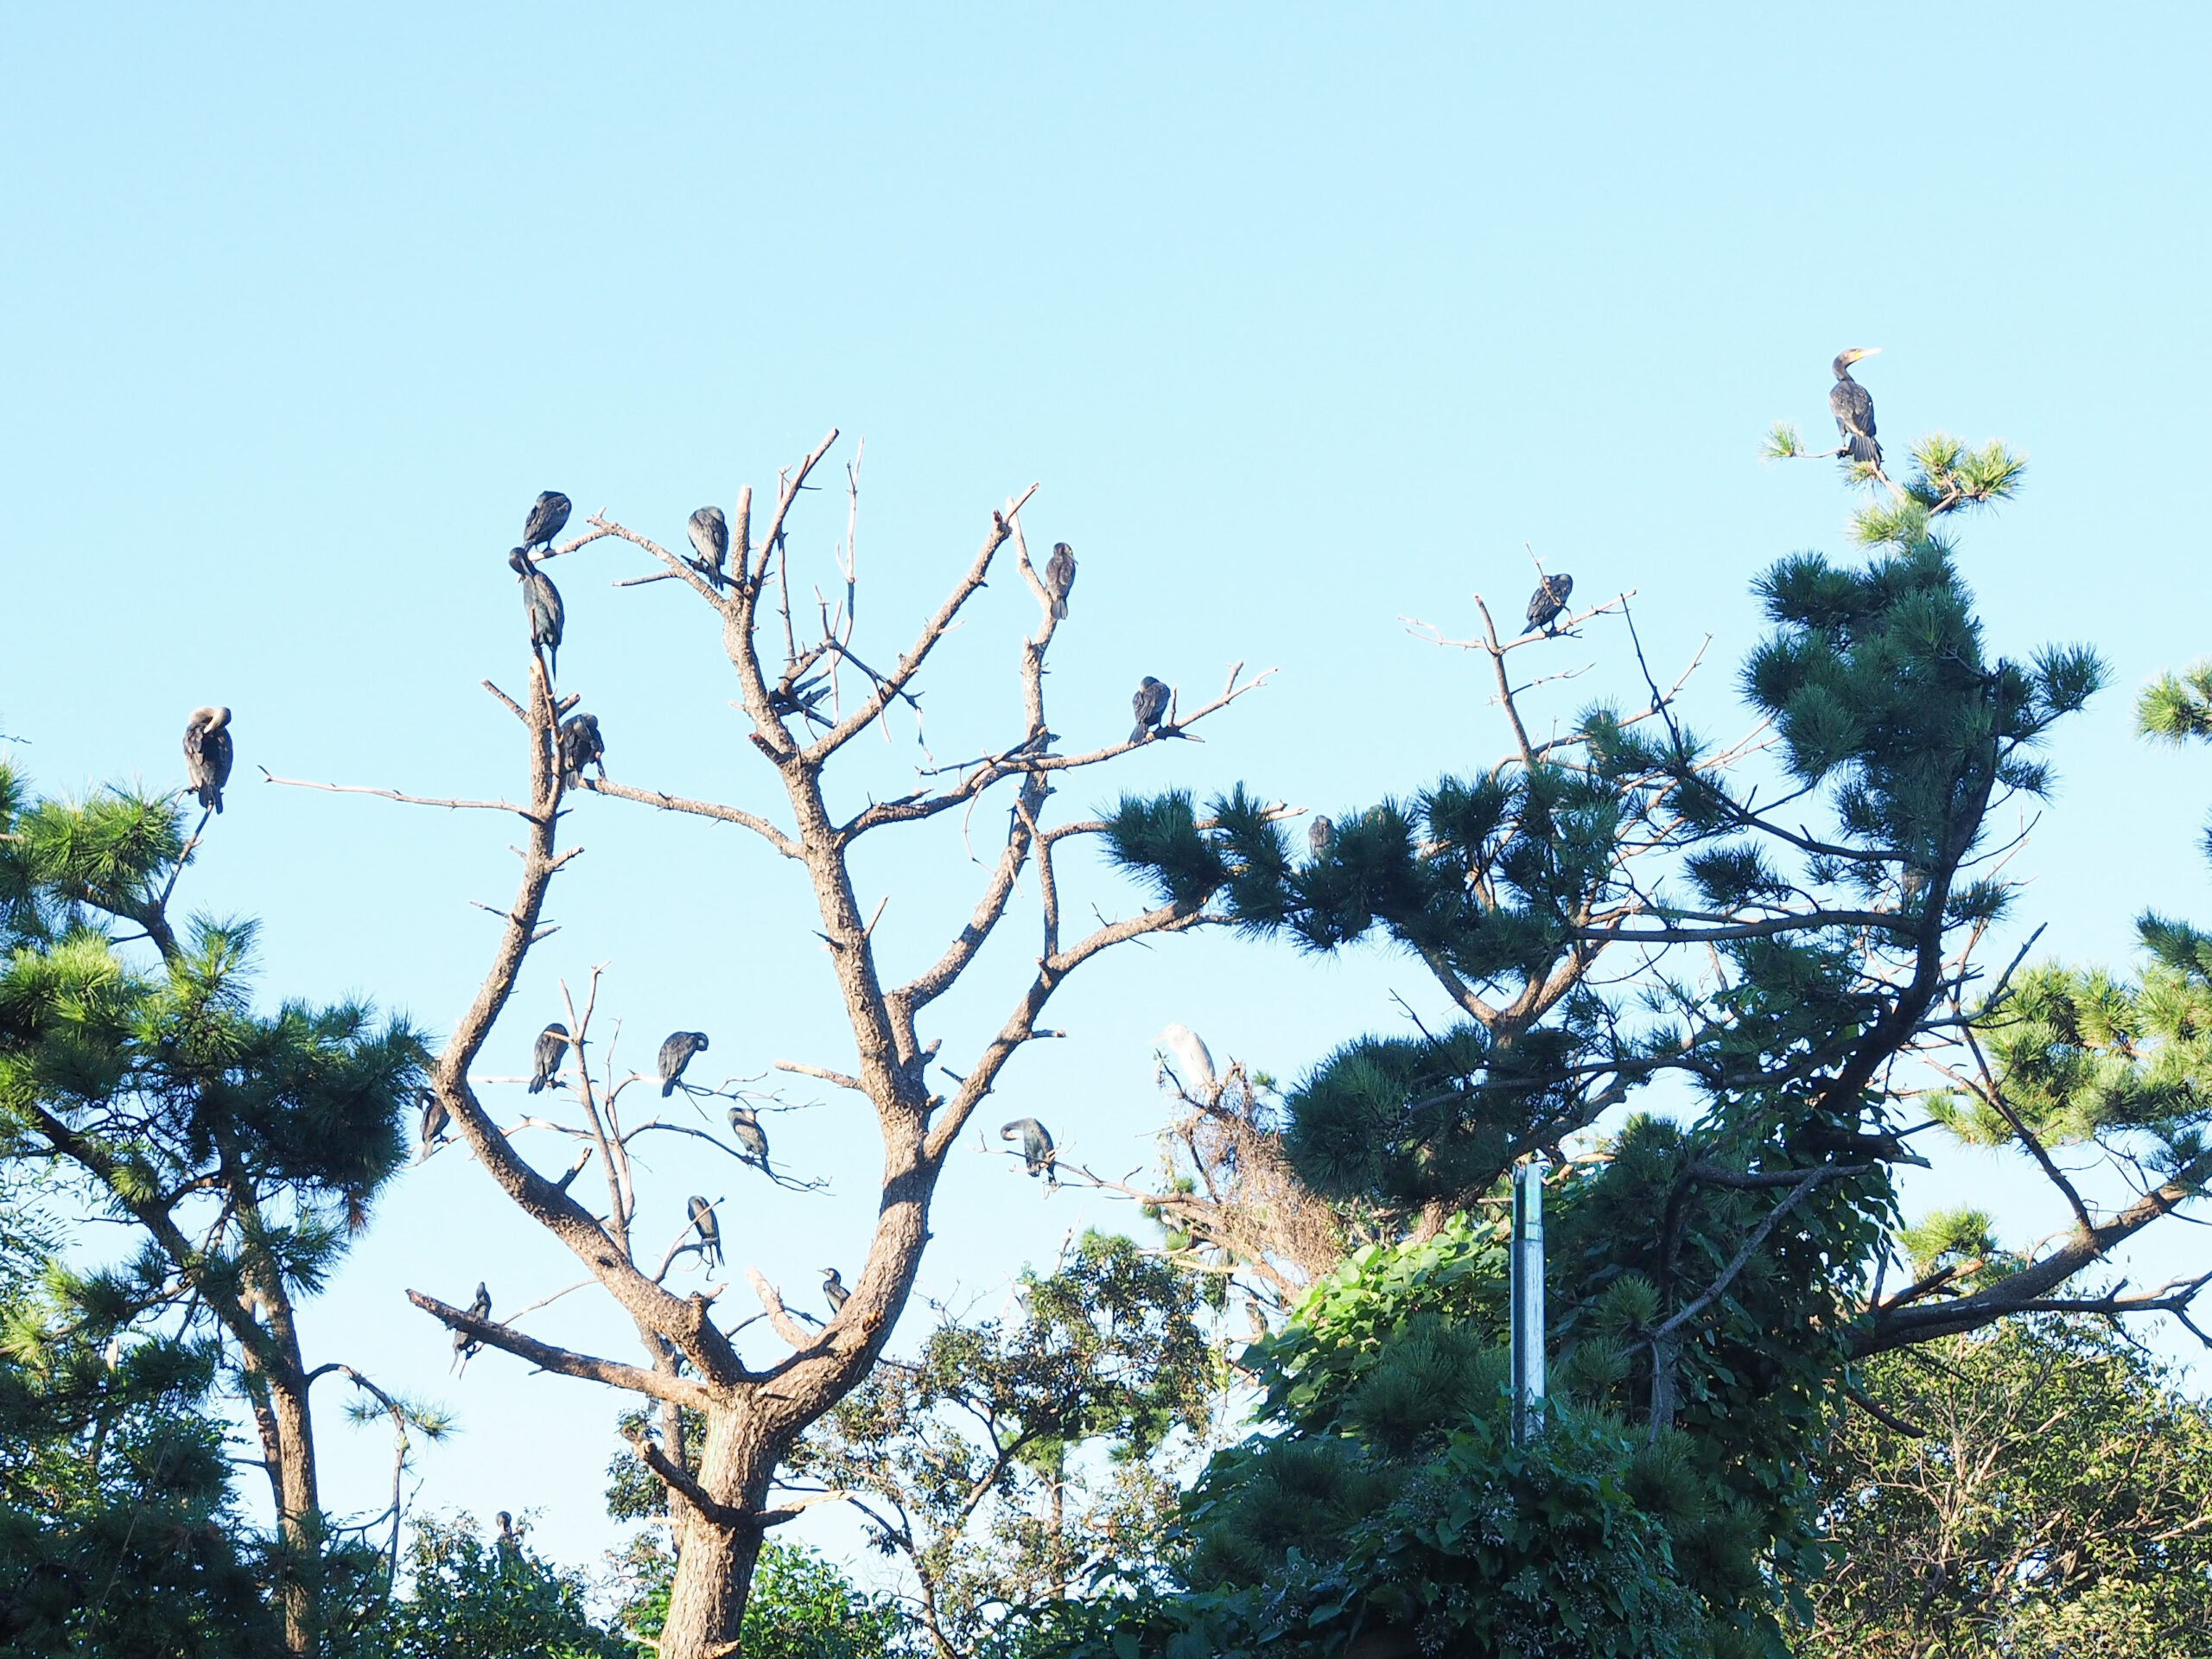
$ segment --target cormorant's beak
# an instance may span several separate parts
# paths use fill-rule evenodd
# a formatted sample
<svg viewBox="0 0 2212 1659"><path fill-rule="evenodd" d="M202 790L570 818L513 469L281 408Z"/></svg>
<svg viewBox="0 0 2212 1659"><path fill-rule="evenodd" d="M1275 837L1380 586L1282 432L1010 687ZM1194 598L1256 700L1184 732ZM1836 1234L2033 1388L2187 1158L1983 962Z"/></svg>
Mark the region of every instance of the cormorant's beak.
<svg viewBox="0 0 2212 1659"><path fill-rule="evenodd" d="M1855 351L1854 355L1854 360L1871 355L1879 354L1883 348L1877 347L1873 348L1861 348Z"/></svg>

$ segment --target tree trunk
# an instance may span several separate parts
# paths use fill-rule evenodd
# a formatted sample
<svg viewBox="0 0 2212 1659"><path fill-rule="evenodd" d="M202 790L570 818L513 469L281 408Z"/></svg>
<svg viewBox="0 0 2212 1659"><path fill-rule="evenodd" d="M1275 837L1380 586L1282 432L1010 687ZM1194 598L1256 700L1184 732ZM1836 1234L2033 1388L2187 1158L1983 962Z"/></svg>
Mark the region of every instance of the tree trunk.
<svg viewBox="0 0 2212 1659"><path fill-rule="evenodd" d="M279 1450L278 1484L282 1497L278 1520L285 1560L281 1586L287 1652L296 1659L311 1659L319 1649L322 1540L310 1414L301 1374L296 1363L286 1375L270 1378L271 1409L276 1421Z"/></svg>
<svg viewBox="0 0 2212 1659"><path fill-rule="evenodd" d="M668 1617L658 1643L659 1659L730 1659L737 1654L740 1630L764 1533L759 1523L713 1517L687 1504ZM727 1510L750 1516L760 1511L782 1451L733 1408L709 1408L697 1482L708 1497Z"/></svg>
<svg viewBox="0 0 2212 1659"><path fill-rule="evenodd" d="M313 1659L320 1649L322 1529L307 1374L301 1357L292 1307L280 1276L264 1260L249 1265L244 1306L249 1319L265 1319L266 1342L242 1342L240 1357L264 1450L275 1504L280 1548L276 1565L278 1600L283 1614L286 1653L293 1659Z"/></svg>

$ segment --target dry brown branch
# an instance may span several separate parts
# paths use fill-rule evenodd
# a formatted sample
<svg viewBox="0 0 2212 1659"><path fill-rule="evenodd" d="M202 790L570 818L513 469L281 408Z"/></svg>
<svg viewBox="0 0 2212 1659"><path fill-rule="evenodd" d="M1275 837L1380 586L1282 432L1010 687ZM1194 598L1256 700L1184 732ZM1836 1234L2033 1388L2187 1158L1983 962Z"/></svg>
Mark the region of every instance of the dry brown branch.
<svg viewBox="0 0 2212 1659"><path fill-rule="evenodd" d="M809 1332L791 1318L777 1290L754 1266L748 1265L745 1274L760 1302L772 1326L783 1339L795 1349L804 1350L813 1347L818 1339L817 1335Z"/></svg>
<svg viewBox="0 0 2212 1659"><path fill-rule="evenodd" d="M496 810L514 813L527 820L533 819L531 809L506 800L477 800L419 797L389 789L283 778L273 775L264 767L259 768L267 784L340 793L365 794L403 803L454 810Z"/></svg>
<svg viewBox="0 0 2212 1659"><path fill-rule="evenodd" d="M576 1352L523 1335L494 1320L478 1318L417 1291L407 1292L410 1301L450 1328L556 1374L591 1380L699 1408L707 1403L707 1391L702 1385L624 1363Z"/></svg>

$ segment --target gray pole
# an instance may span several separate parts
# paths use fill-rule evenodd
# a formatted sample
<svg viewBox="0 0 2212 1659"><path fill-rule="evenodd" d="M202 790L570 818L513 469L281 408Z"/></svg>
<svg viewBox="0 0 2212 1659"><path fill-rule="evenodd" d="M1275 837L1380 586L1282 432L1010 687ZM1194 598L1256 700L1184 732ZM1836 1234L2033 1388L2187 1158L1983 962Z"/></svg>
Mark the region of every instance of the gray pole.
<svg viewBox="0 0 2212 1659"><path fill-rule="evenodd" d="M1510 1330L1515 1441L1522 1445L1541 1431L1545 1396L1545 1333L1541 1163L1531 1160L1515 1168L1513 1218L1510 1249Z"/></svg>

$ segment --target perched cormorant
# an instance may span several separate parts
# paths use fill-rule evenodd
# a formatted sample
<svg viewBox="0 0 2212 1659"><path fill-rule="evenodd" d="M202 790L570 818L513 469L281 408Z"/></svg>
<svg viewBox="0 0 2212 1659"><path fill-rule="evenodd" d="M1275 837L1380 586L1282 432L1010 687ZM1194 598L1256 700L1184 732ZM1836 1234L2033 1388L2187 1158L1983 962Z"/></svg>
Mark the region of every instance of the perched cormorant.
<svg viewBox="0 0 2212 1659"><path fill-rule="evenodd" d="M233 747L228 728L232 714L227 707L201 707L192 711L182 740L188 767L188 781L200 804L219 814L223 809L222 791L232 770Z"/></svg>
<svg viewBox="0 0 2212 1659"><path fill-rule="evenodd" d="M1044 574L1044 584L1052 600L1052 613L1056 620L1065 620L1068 613L1067 598L1076 576L1076 563L1070 544L1063 542L1056 543Z"/></svg>
<svg viewBox="0 0 2212 1659"><path fill-rule="evenodd" d="M842 1283L841 1274L836 1268L822 1269L824 1278L823 1289L825 1299L830 1308L833 1319L842 1313L850 1294Z"/></svg>
<svg viewBox="0 0 2212 1659"><path fill-rule="evenodd" d="M1308 834L1309 851L1313 858L1318 860L1325 855L1334 838L1335 828L1332 820L1327 816L1317 815L1310 825Z"/></svg>
<svg viewBox="0 0 2212 1659"><path fill-rule="evenodd" d="M1544 577L1529 602L1526 616L1527 629L1531 632L1541 629L1548 633L1553 632L1553 625L1564 610L1574 583L1571 575L1561 573Z"/></svg>
<svg viewBox="0 0 2212 1659"><path fill-rule="evenodd" d="M703 569L719 588L722 579L729 543L729 531L727 519L720 506L708 505L695 511L689 519L689 535Z"/></svg>
<svg viewBox="0 0 2212 1659"><path fill-rule="evenodd" d="M767 1140L753 1109L741 1106L733 1106L727 1116L734 1136L745 1154L765 1172L768 1167L769 1151Z"/></svg>
<svg viewBox="0 0 2212 1659"><path fill-rule="evenodd" d="M699 1236L703 1264L709 1268L720 1267L723 1261L717 1220L713 1205L703 1197L694 1195L687 1200L687 1213Z"/></svg>
<svg viewBox="0 0 2212 1659"><path fill-rule="evenodd" d="M455 1329L453 1334L453 1346L455 1353L454 1375L464 1373L467 1362L481 1346L480 1340L463 1330ZM480 1320L489 1319L492 1303L486 1285L480 1281L475 1294L467 1311L474 1318Z"/></svg>
<svg viewBox="0 0 2212 1659"><path fill-rule="evenodd" d="M435 1090L426 1088L418 1090L421 1109L420 1141L423 1154L426 1157L433 1147L444 1138L450 1123L449 1113L442 1098Z"/></svg>
<svg viewBox="0 0 2212 1659"><path fill-rule="evenodd" d="M1128 741L1133 743L1141 741L1150 734L1156 733L1167 708L1170 697L1170 687L1155 677L1147 675L1131 700L1136 724Z"/></svg>
<svg viewBox="0 0 2212 1659"><path fill-rule="evenodd" d="M565 494L554 491L545 491L539 494L528 515L523 540L525 548L549 547L565 525L570 515L572 503Z"/></svg>
<svg viewBox="0 0 2212 1659"><path fill-rule="evenodd" d="M1027 1173L1033 1179L1043 1175L1050 1188L1057 1188L1055 1146L1051 1135L1039 1121L1033 1117L1025 1117L1006 1123L1000 1131L1001 1140L1020 1139Z"/></svg>
<svg viewBox="0 0 2212 1659"><path fill-rule="evenodd" d="M585 766L597 764L601 781L606 779L603 739L595 715L579 712L561 723L559 729L559 756L563 770L564 787L575 787L582 780Z"/></svg>
<svg viewBox="0 0 2212 1659"><path fill-rule="evenodd" d="M502 1554L511 1554L519 1549L522 1539L522 1531L515 1527L511 1512L502 1510L495 1513L494 1520L497 1530L495 1547Z"/></svg>
<svg viewBox="0 0 2212 1659"><path fill-rule="evenodd" d="M672 1094L692 1056L709 1048L709 1039L704 1033L693 1031L678 1031L670 1034L660 1046L658 1058L658 1068L662 1084L662 1095L665 1098Z"/></svg>
<svg viewBox="0 0 2212 1659"><path fill-rule="evenodd" d="M1884 454L1876 437L1876 422L1870 393L1850 376L1850 365L1881 348L1850 348L1837 355L1833 365L1836 383L1831 389L1829 401L1846 448L1852 461L1879 464Z"/></svg>
<svg viewBox="0 0 2212 1659"><path fill-rule="evenodd" d="M533 1076L527 1090L534 1094L541 1091L556 1079L569 1049L569 1034L565 1025L556 1021L545 1027L536 1039L533 1052Z"/></svg>
<svg viewBox="0 0 2212 1659"><path fill-rule="evenodd" d="M547 649L549 656L549 676L557 682L557 651L563 635L564 609L560 595L550 579L534 566L524 548L512 549L508 563L518 575L532 645Z"/></svg>

